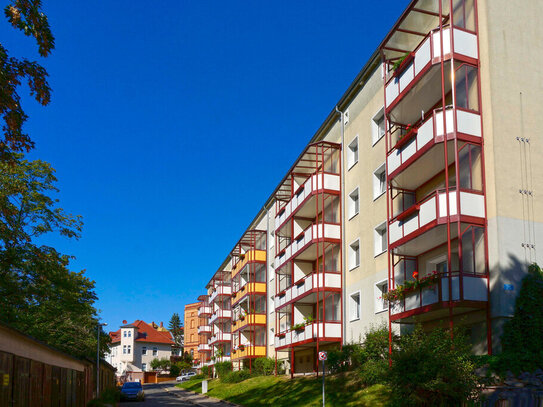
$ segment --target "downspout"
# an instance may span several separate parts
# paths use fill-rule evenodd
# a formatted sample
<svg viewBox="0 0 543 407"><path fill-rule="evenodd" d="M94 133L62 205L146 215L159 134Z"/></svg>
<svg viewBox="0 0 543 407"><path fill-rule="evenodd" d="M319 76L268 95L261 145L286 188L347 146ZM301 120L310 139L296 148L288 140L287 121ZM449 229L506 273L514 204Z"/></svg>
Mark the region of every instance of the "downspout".
<svg viewBox="0 0 543 407"><path fill-rule="evenodd" d="M342 313L341 317L342 321L342 341L341 345L342 347L347 335L347 329L345 313L346 313L346 266L345 233L345 201L344 197L345 185L345 168L344 127L344 112L340 111L336 105L335 110L340 115L341 141L341 167L340 171L341 177L341 234L342 240L341 245L342 277Z"/></svg>

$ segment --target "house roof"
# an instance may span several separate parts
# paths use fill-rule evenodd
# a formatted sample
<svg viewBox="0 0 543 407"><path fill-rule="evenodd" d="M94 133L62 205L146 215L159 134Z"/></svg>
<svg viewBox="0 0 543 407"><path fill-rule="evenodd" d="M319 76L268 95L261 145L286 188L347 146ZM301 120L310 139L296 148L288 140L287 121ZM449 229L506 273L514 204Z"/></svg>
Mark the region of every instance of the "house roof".
<svg viewBox="0 0 543 407"><path fill-rule="evenodd" d="M136 336L135 341L138 342L160 343L167 344L174 344L172 337L169 331L160 331L154 328L149 324L141 320L137 320L132 323L127 325L123 325L122 327L132 327L136 328ZM121 329L109 333L112 343L116 343L121 341Z"/></svg>

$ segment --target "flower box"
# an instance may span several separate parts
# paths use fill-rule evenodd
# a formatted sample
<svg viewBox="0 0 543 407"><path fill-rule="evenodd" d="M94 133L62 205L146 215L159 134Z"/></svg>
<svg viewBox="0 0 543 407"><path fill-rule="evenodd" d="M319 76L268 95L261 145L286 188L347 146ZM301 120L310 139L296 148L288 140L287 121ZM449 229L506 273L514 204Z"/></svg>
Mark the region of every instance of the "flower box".
<svg viewBox="0 0 543 407"><path fill-rule="evenodd" d="M398 215L397 215L396 219L399 221L403 221L412 215L420 210L420 206L419 204L415 204L410 207L409 208Z"/></svg>
<svg viewBox="0 0 543 407"><path fill-rule="evenodd" d="M297 287L304 285L305 283L305 279L306 277L305 276L295 282L294 285L299 286Z"/></svg>
<svg viewBox="0 0 543 407"><path fill-rule="evenodd" d="M418 134L418 128L416 128L412 127L407 133L402 136L401 136L394 147L395 149L399 149L404 146L404 145Z"/></svg>
<svg viewBox="0 0 543 407"><path fill-rule="evenodd" d="M411 52L406 54L402 58L400 64L394 68L393 77L398 77L403 73L406 68L414 59L415 53Z"/></svg>

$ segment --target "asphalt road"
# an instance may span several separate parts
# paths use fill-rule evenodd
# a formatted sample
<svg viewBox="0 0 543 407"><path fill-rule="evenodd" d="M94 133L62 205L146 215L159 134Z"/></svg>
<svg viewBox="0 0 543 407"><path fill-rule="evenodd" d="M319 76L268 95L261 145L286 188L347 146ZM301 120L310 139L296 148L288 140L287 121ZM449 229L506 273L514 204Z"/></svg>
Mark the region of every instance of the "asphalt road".
<svg viewBox="0 0 543 407"><path fill-rule="evenodd" d="M120 403L121 406L126 407L150 407L173 406L179 407L186 406L194 407L194 404L182 400L173 394L166 391L165 389L168 385L158 384L147 384L149 385L144 385L145 401L125 401Z"/></svg>

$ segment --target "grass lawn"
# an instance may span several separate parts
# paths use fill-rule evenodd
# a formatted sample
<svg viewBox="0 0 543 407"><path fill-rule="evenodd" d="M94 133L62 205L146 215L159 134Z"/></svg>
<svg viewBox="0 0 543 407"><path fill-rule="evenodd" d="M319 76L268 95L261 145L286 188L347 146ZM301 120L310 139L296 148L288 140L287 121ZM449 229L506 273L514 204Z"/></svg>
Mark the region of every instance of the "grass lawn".
<svg viewBox="0 0 543 407"><path fill-rule="evenodd" d="M296 406L322 406L322 378L300 378L292 379L285 377L264 376L252 378L236 384L221 383L218 379L208 381L208 395L214 397L230 401L247 407L267 405L291 407ZM373 406L377 407L387 405L389 393L385 386L379 385L364 388L359 381L355 373L346 373L326 377L326 406ZM176 386L200 393L202 378L181 383Z"/></svg>

